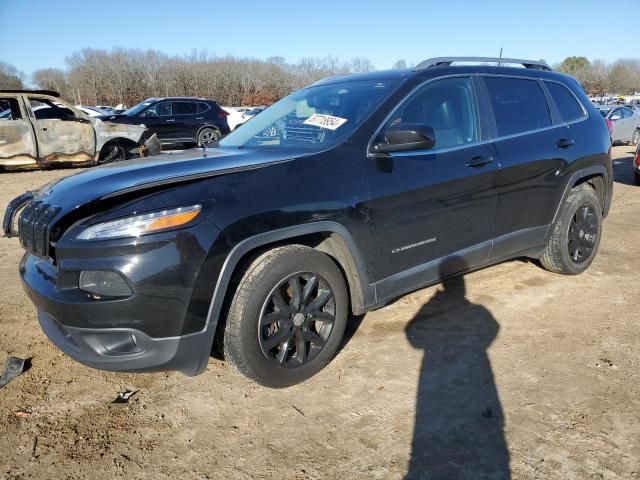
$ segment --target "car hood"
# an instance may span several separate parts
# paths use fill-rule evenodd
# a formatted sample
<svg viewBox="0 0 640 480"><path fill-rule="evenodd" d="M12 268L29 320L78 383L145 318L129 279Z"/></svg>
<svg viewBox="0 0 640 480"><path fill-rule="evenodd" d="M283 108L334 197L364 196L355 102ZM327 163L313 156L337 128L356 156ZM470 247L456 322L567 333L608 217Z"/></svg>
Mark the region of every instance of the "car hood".
<svg viewBox="0 0 640 480"><path fill-rule="evenodd" d="M282 162L310 154L306 152L293 152L289 150L284 152L249 149L236 149L211 148L207 149L194 149L110 164L90 169L43 186L36 193L36 198L48 204L61 207L64 213L93 201L113 198L126 193L163 185L228 174L239 171L258 168L278 162Z"/></svg>

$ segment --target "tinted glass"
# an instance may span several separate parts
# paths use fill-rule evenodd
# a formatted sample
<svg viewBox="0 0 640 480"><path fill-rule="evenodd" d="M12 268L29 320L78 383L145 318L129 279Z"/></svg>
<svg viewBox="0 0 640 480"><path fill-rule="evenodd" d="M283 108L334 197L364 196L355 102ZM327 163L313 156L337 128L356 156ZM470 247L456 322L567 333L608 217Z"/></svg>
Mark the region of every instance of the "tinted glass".
<svg viewBox="0 0 640 480"><path fill-rule="evenodd" d="M622 111L623 116L624 118L628 118L632 116L633 114L631 110L627 108L623 108Z"/></svg>
<svg viewBox="0 0 640 480"><path fill-rule="evenodd" d="M428 125L434 129L436 141L434 148L449 148L478 141L478 131L474 92L471 79L467 77L447 79L430 83L416 93L393 114L387 126L417 123Z"/></svg>
<svg viewBox="0 0 640 480"><path fill-rule="evenodd" d="M198 113L202 113L208 110L209 108L210 107L206 104L201 102L199 103L197 103L197 111Z"/></svg>
<svg viewBox="0 0 640 480"><path fill-rule="evenodd" d="M581 106L578 102L573 94L563 85L553 82L545 82L546 85L562 117L563 121L568 122L578 119L584 116L584 112Z"/></svg>
<svg viewBox="0 0 640 480"><path fill-rule="evenodd" d="M196 104L192 102L173 102L173 115L188 115L195 114L197 110Z"/></svg>
<svg viewBox="0 0 640 480"><path fill-rule="evenodd" d="M521 79L502 77L484 77L493 108L499 137L543 128L551 125L551 118L545 95L536 80Z"/></svg>

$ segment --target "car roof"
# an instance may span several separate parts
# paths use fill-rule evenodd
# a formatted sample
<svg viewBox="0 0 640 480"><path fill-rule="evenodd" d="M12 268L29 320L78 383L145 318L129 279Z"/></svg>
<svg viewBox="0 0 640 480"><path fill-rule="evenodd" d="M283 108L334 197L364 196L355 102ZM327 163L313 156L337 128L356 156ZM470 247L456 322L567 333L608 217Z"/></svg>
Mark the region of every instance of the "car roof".
<svg viewBox="0 0 640 480"><path fill-rule="evenodd" d="M46 95L56 97L60 97L59 93L55 91L45 90L36 90L14 89L0 89L0 93L21 94L33 94Z"/></svg>
<svg viewBox="0 0 640 480"><path fill-rule="evenodd" d="M183 100L196 101L215 102L215 100L199 97L188 97L184 96L186 97L154 97L143 100L143 102L153 102L171 100Z"/></svg>

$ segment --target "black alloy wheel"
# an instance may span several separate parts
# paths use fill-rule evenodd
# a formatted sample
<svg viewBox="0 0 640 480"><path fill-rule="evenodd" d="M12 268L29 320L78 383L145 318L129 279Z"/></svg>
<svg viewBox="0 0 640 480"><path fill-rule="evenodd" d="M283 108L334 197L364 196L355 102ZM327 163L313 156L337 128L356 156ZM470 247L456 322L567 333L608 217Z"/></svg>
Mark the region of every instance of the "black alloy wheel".
<svg viewBox="0 0 640 480"><path fill-rule="evenodd" d="M324 348L331 333L335 320L336 307L334 293L326 280L318 274L307 272L293 274L283 280L272 290L263 304L258 325L258 338L261 351L272 363L285 368L297 368L314 359Z"/></svg>
<svg viewBox="0 0 640 480"><path fill-rule="evenodd" d="M590 258L595 246L598 233L598 219L595 210L592 205L582 205L577 210L572 218L569 226L567 244L570 258L577 264L583 263L586 259Z"/></svg>

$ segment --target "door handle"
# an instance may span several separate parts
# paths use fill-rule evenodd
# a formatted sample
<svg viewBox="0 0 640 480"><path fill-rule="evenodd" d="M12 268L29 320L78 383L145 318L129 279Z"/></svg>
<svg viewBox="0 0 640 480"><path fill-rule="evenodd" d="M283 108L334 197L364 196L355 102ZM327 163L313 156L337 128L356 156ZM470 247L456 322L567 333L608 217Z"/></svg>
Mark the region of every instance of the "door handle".
<svg viewBox="0 0 640 480"><path fill-rule="evenodd" d="M175 119L167 119L166 122L175 122Z"/></svg>
<svg viewBox="0 0 640 480"><path fill-rule="evenodd" d="M204 118L202 117L197 117L194 119L198 120L202 120Z"/></svg>
<svg viewBox="0 0 640 480"><path fill-rule="evenodd" d="M41 131L47 131L47 127L41 127Z"/></svg>
<svg viewBox="0 0 640 480"><path fill-rule="evenodd" d="M556 142L555 146L559 148L567 148L572 146L575 144L575 140L573 138L570 138L566 139L561 139Z"/></svg>
<svg viewBox="0 0 640 480"><path fill-rule="evenodd" d="M467 161L466 166L468 167L477 168L486 165L495 161L494 157L490 155L486 156L477 156L472 158L471 160Z"/></svg>

